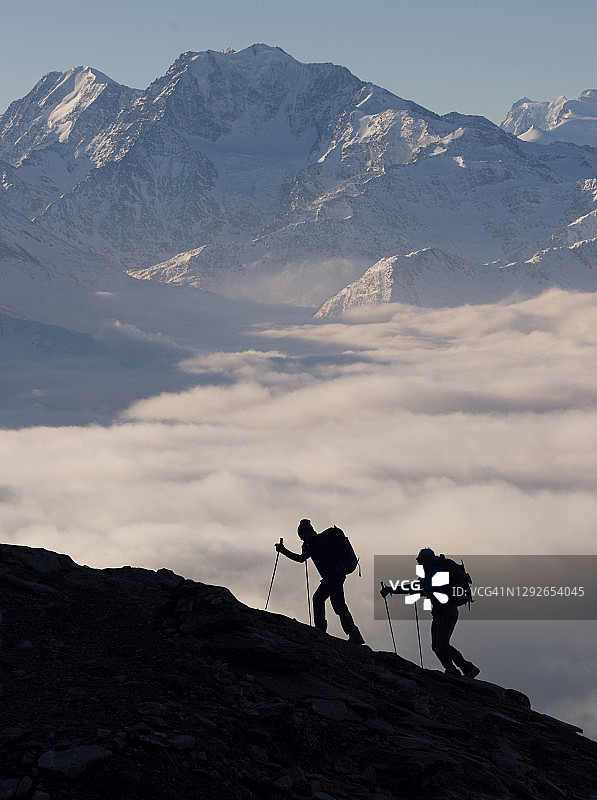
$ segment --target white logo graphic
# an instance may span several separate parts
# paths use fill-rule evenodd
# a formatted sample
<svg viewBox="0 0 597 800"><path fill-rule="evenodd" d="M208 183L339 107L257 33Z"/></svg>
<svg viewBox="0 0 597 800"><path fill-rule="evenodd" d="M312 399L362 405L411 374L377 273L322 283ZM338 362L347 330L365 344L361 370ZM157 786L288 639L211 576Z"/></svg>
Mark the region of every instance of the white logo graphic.
<svg viewBox="0 0 597 800"><path fill-rule="evenodd" d="M437 572L432 576L431 583L433 587L445 586L449 584L449 572ZM432 596L444 605L449 601L449 596L443 592L434 591ZM415 604L422 596L420 592L405 596L405 604ZM423 565L416 565L416 573L419 578L425 579L425 570ZM424 610L431 610L432 606L431 599L426 597L423 603Z"/></svg>

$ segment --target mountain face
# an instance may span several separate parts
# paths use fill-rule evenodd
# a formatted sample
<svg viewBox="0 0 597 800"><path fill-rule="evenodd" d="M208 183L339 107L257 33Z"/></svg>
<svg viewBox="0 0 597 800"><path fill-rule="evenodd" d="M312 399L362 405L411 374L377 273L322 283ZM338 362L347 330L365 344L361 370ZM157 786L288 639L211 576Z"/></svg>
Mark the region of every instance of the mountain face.
<svg viewBox="0 0 597 800"><path fill-rule="evenodd" d="M124 276L108 260L96 253L86 253L72 246L62 238L51 233L8 206L0 194L0 287L13 286L17 283L34 282L41 284L57 280L61 280L74 285L96 287L99 282L111 279L115 282L123 282Z"/></svg>
<svg viewBox="0 0 597 800"><path fill-rule="evenodd" d="M567 98L562 95L552 100L546 101L533 101L526 97L515 102L500 127L504 130L516 136L523 134L533 127L540 128L544 130L557 124L559 116L563 107L567 102Z"/></svg>
<svg viewBox="0 0 597 800"><path fill-rule="evenodd" d="M495 280L503 276L496 270L488 270L489 276L475 269L474 265L435 248L427 248L401 256L394 256L382 259L367 270L361 277L327 300L314 315L319 318L334 317L358 307L395 302L434 307L487 301L490 296L496 292ZM504 295L510 294L505 287Z"/></svg>
<svg viewBox="0 0 597 800"><path fill-rule="evenodd" d="M144 92L121 86L95 70L81 67L45 76L25 99L14 102L0 119L0 164L4 201L48 232L89 253L96 253L137 278L177 283L255 300L317 306L361 278L375 263L396 256L405 266L411 253L440 252L474 272L480 296L498 299L506 289L538 289L529 269L510 270L507 282L494 273L512 264L525 263L553 245L553 238L596 210L597 151L561 142L548 145L515 137L527 118L559 126L590 117L593 94L587 91L577 100L531 108L525 99L503 130L485 119L452 113L442 117L352 75L347 69L331 64L301 64L279 48L257 45L238 52L185 53ZM437 294L436 271L425 271L413 298ZM594 272L582 273L583 284L595 289Z"/></svg>
<svg viewBox="0 0 597 800"><path fill-rule="evenodd" d="M547 144L557 141L564 141L583 146L597 147L597 89L589 89L582 92L578 98L569 101L564 95L549 101L539 102L524 98L516 102L501 125L502 129L511 133L523 140Z"/></svg>
<svg viewBox="0 0 597 800"><path fill-rule="evenodd" d="M127 567L98 570L79 566L65 554L5 544L0 545L0 582L6 590L2 609L2 707L0 711L1 787L2 797L74 800L201 797L252 800L292 798L406 800L523 798L585 800L597 791L597 744L573 726L532 710L527 696L516 690L418 667L397 655L356 646L280 615L253 609L237 601L228 589L183 579L167 569L151 570Z"/></svg>
<svg viewBox="0 0 597 800"><path fill-rule="evenodd" d="M103 120L103 130L76 151L88 153L96 168L71 190L44 209L37 219L44 227L82 246L93 245L121 265L148 266L193 246L254 236L278 214L284 183L308 162L310 152L324 136L330 120L340 112L361 83L345 69L331 65L302 65L276 48L257 46L238 54L184 53L163 77L155 82L124 111L116 103ZM7 135L15 137L16 124L9 124L16 115L10 108L1 124ZM0 156L17 166L7 149Z"/></svg>
<svg viewBox="0 0 597 800"><path fill-rule="evenodd" d="M595 227L595 217L592 213L552 237L550 245L534 254L530 259L505 265L487 264L479 267L435 248L428 248L405 255L381 259L356 280L324 302L314 315L319 318L337 317L347 311L366 306L395 302L431 307L457 306L466 303L492 303L498 298L520 293L531 295L554 286L577 291L594 291L597 284L597 237L573 240L574 235L583 235L578 229Z"/></svg>

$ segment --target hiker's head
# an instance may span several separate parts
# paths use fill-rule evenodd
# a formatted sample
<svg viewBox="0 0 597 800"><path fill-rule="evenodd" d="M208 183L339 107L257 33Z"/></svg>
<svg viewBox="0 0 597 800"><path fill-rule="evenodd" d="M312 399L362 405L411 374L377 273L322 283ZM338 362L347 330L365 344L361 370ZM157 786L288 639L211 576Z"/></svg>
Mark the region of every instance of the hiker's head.
<svg viewBox="0 0 597 800"><path fill-rule="evenodd" d="M299 538L304 541L310 541L316 534L316 532L312 526L311 521L307 519L302 519L299 524L297 530Z"/></svg>
<svg viewBox="0 0 597 800"><path fill-rule="evenodd" d="M432 563L436 557L435 552L430 548L424 548L419 551L416 559L419 564L425 566Z"/></svg>

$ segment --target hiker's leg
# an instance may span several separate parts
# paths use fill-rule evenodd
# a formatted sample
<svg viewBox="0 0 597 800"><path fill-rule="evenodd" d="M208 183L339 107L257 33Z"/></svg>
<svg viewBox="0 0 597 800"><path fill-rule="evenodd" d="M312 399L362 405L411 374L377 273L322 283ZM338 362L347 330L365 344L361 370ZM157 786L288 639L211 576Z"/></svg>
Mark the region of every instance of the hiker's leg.
<svg viewBox="0 0 597 800"><path fill-rule="evenodd" d="M453 663L464 673L468 672L474 665L463 657L462 653L455 648L450 642L450 639L453 633L458 617L448 621L453 623L450 629L446 628L445 651Z"/></svg>
<svg viewBox="0 0 597 800"><path fill-rule="evenodd" d="M344 631L352 641L360 640L360 644L364 641L357 626L356 625L346 603L343 588L345 577L341 577L333 581L332 591L330 593L330 598L333 609L338 616L342 627Z"/></svg>
<svg viewBox="0 0 597 800"><path fill-rule="evenodd" d="M472 663L467 661L460 652L453 646L449 644L448 650L450 657L454 664L464 672L472 667Z"/></svg>
<svg viewBox="0 0 597 800"><path fill-rule="evenodd" d="M476 677L480 671L473 662L467 661L458 650L452 646L450 646L450 651L452 660L456 666L460 669L465 676L470 677Z"/></svg>
<svg viewBox="0 0 597 800"><path fill-rule="evenodd" d="M475 665L471 662L464 658L461 652L456 649L455 647L450 644L449 647L450 656L454 664L465 674L469 673L472 669L476 669Z"/></svg>
<svg viewBox="0 0 597 800"><path fill-rule="evenodd" d="M450 671L454 669L454 665L451 651L453 650L457 653L450 645L450 639L458 618L447 619L433 618L431 627L432 649L444 668Z"/></svg>
<svg viewBox="0 0 597 800"><path fill-rule="evenodd" d="M325 615L325 603L330 595L331 588L328 582L324 579L322 579L318 588L314 593L312 598L314 623L315 627L325 632L327 627L327 623Z"/></svg>

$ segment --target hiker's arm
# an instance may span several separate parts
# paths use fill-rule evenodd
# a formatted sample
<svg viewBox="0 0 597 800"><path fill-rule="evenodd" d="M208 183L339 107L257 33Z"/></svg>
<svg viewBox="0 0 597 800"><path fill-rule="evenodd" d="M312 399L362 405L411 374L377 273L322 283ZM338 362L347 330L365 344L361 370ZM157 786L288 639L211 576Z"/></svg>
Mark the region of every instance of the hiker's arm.
<svg viewBox="0 0 597 800"><path fill-rule="evenodd" d="M294 562L302 563L306 561L308 557L302 553L300 554L295 553L287 549L283 544L277 543L275 546L276 550L284 555L291 560L296 561Z"/></svg>

